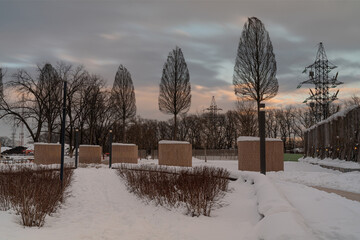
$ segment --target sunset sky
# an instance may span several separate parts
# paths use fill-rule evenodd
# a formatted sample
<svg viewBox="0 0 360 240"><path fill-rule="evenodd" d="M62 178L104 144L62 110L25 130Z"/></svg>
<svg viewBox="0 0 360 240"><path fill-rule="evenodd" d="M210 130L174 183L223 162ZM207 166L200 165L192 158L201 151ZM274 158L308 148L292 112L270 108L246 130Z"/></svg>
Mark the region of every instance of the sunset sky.
<svg viewBox="0 0 360 240"><path fill-rule="evenodd" d="M135 87L138 115L147 118L166 120L172 116L162 114L158 109L158 91L163 66L168 54L176 45L182 48L189 69L192 88L192 103L190 113L201 112L210 105L211 97L215 96L218 105L225 110L233 108L236 98L234 94L232 83L233 68L240 35L247 17L256 16L263 22L270 35L273 45L278 67L277 75L280 87L278 95L267 103L271 106L299 105L308 95L308 88L296 89L297 85L308 77L301 71L315 60L318 42L323 42L329 60L338 67L333 73L339 72L338 79L346 84L340 86L339 98L343 100L360 91L360 1L292 1L253 0L249 1L205 0L186 1L174 0L89 1L85 0L31 1L8 1L0 0L0 66L7 69L6 82L18 67L33 71L36 65L48 62L55 64L59 61L85 65L88 71L103 76L110 87L113 83L118 65L123 64L130 71ZM10 136L11 129L2 121L0 136Z"/></svg>

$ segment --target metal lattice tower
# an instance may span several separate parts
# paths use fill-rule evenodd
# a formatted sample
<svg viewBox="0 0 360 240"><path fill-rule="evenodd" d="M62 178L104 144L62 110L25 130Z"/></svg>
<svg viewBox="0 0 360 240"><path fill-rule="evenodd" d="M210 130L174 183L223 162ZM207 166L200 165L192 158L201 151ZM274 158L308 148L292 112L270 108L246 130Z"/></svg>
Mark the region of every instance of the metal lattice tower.
<svg viewBox="0 0 360 240"><path fill-rule="evenodd" d="M337 97L339 90L331 94L328 89L334 88L343 83L337 80L338 73L334 76L330 78L329 75L330 72L337 67L329 61L328 61L324 47L322 42L320 42L315 61L314 63L306 67L303 73L309 72L309 79L304 81L299 84L297 88L299 88L304 84L311 84L315 85L315 89L309 89L310 93L309 94L310 96L303 102L310 106L311 111L314 118L315 122L318 122L325 119L329 117L329 109L330 105Z"/></svg>
<svg viewBox="0 0 360 240"><path fill-rule="evenodd" d="M216 103L215 98L216 97L212 96L212 99L210 107L205 109L209 114L210 112L210 115L214 117L215 116L216 116L218 112L222 110L222 109L218 107Z"/></svg>

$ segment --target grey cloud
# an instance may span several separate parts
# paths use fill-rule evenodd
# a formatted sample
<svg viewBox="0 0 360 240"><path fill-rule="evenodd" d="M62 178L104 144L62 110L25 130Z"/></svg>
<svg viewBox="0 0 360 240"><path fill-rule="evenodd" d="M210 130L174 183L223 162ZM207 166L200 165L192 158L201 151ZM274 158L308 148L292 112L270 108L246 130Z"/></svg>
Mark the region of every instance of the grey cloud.
<svg viewBox="0 0 360 240"><path fill-rule="evenodd" d="M13 71L16 66L21 67L25 66L29 69L30 65L49 61L53 63L62 60L85 65L89 71L102 75L107 80L108 84L112 85L116 70L119 64L124 64L130 71L134 80L135 88L150 86L158 86L161 77L162 67L169 52L177 45L182 48L189 67L192 84L214 87L231 86L232 67L224 68L224 64L234 64L239 39L246 17L257 16L264 22L272 40L277 61L280 91L291 92L305 76L301 74L302 69L314 61L318 42L323 41L330 60L339 66L339 76L350 84L356 82L356 77L347 73L358 67L360 56L349 64L349 59L341 59L340 54L333 55L332 51L343 52L359 51L358 41L360 37L359 21L360 2L352 1L262 1L258 0L250 1L180 1L176 0L164 1L136 1L1 1L0 6L0 65L8 64L9 72ZM219 76L220 71L230 71L225 78ZM341 75L342 69L346 69L345 74ZM227 106L234 106L223 102ZM155 106L157 101L153 99Z"/></svg>

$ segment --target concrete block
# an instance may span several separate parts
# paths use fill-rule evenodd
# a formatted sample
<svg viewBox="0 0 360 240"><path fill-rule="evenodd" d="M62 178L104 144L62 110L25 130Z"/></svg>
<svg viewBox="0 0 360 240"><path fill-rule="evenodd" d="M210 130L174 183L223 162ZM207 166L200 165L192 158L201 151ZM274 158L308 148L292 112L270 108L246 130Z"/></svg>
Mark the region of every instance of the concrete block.
<svg viewBox="0 0 360 240"><path fill-rule="evenodd" d="M192 146L191 144L187 142L163 140L159 142L159 146L158 155L159 165L178 166L188 167L192 167Z"/></svg>
<svg viewBox="0 0 360 240"><path fill-rule="evenodd" d="M239 137L237 142L238 146L238 169L245 171L255 171L260 172L260 142L258 137ZM279 139L274 139L266 138L266 143L265 147L266 155L266 171L283 171L284 169L283 142Z"/></svg>
<svg viewBox="0 0 360 240"><path fill-rule="evenodd" d="M43 143L35 143L34 146L34 163L37 164L61 164L61 144Z"/></svg>
<svg viewBox="0 0 360 240"><path fill-rule="evenodd" d="M80 145L79 148L79 163L94 163L101 164L102 150L101 146L97 145Z"/></svg>
<svg viewBox="0 0 360 240"><path fill-rule="evenodd" d="M112 163L133 163L137 164L138 162L138 146L134 144L127 144L117 143L113 143L112 146Z"/></svg>

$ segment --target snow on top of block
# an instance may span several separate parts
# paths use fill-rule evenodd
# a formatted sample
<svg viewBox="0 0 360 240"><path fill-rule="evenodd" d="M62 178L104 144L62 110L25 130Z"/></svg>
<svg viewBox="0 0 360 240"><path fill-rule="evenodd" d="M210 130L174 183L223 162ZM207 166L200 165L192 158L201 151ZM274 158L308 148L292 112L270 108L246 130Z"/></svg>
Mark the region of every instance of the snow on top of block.
<svg viewBox="0 0 360 240"><path fill-rule="evenodd" d="M47 143L37 142L33 144L36 145L53 145L57 146L61 144L57 143Z"/></svg>
<svg viewBox="0 0 360 240"><path fill-rule="evenodd" d="M120 143L112 143L112 145L117 146L136 146L136 144L132 144Z"/></svg>
<svg viewBox="0 0 360 240"><path fill-rule="evenodd" d="M359 107L358 105L354 105L347 108L332 115L326 119L319 122L307 129L303 132L307 132L314 129L319 126L323 124L328 123L339 118L343 118L344 117L351 111Z"/></svg>
<svg viewBox="0 0 360 240"><path fill-rule="evenodd" d="M178 141L166 140L163 140L159 141L159 144L190 144L189 142L185 141Z"/></svg>
<svg viewBox="0 0 360 240"><path fill-rule="evenodd" d="M80 145L80 147L100 147L100 145Z"/></svg>
<svg viewBox="0 0 360 240"><path fill-rule="evenodd" d="M237 138L238 143L239 142L246 141L260 141L260 138L259 137L247 136L241 136ZM269 141L282 141L281 139L273 138L267 138L264 140Z"/></svg>

